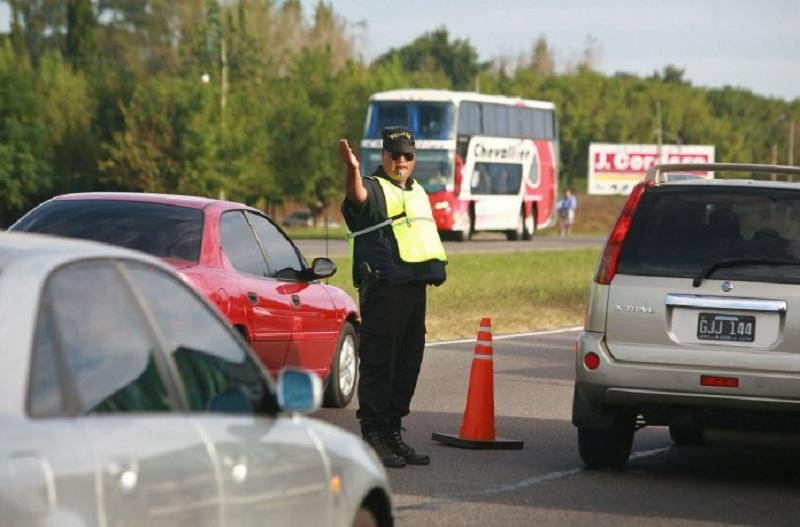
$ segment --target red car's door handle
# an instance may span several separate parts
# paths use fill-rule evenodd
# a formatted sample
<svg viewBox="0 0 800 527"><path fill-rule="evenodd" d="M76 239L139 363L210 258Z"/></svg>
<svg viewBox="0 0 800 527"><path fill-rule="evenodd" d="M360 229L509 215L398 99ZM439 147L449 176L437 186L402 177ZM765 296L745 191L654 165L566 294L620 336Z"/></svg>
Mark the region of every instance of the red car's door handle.
<svg viewBox="0 0 800 527"><path fill-rule="evenodd" d="M299 295L293 294L291 297L292 303L294 307L300 307L301 303L301 301Z"/></svg>
<svg viewBox="0 0 800 527"><path fill-rule="evenodd" d="M256 305L258 302L258 295L254 292L247 292L247 297L249 301L252 305Z"/></svg>

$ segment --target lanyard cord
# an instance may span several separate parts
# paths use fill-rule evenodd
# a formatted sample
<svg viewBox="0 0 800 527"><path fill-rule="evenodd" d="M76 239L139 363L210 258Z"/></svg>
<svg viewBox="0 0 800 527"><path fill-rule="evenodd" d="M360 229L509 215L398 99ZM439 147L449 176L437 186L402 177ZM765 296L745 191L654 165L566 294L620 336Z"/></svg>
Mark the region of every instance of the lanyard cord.
<svg viewBox="0 0 800 527"><path fill-rule="evenodd" d="M391 191L396 195L397 190L399 190L400 194L400 198L402 203L402 212L398 215L393 217L405 217L408 226L410 226L410 221L407 215L406 206L405 193L405 189L395 189L393 184L392 186Z"/></svg>

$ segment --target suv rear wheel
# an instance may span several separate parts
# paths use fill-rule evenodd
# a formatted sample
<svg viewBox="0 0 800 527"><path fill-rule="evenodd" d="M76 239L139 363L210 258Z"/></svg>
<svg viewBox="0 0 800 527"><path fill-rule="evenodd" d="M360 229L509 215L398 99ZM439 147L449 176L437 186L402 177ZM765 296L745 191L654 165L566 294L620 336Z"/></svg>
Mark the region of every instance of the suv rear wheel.
<svg viewBox="0 0 800 527"><path fill-rule="evenodd" d="M587 467L599 469L608 468L619 468L625 465L630 454L634 432L634 416L619 416L616 420L614 428L607 430L603 430L584 427L578 427L578 442L580 455Z"/></svg>
<svg viewBox="0 0 800 527"><path fill-rule="evenodd" d="M694 425L669 425L669 431L671 438L676 445L700 445L704 444L703 429L702 427Z"/></svg>

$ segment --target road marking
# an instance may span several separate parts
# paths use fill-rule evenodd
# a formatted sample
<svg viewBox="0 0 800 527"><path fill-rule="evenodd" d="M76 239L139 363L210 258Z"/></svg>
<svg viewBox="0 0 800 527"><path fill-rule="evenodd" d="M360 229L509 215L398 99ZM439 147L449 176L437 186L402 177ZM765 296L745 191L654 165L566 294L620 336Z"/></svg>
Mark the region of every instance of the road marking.
<svg viewBox="0 0 800 527"><path fill-rule="evenodd" d="M637 452L632 453L629 459L638 459L655 455L665 452L669 451L673 448L670 446L666 446L668 447L663 447L654 449Z"/></svg>
<svg viewBox="0 0 800 527"><path fill-rule="evenodd" d="M458 496L484 496L513 491L515 491L536 485L540 483L565 477L577 474L585 470L583 467L569 470L552 472L541 476L534 477L519 481L515 483L495 486L477 492L462 494L458 494Z"/></svg>
<svg viewBox="0 0 800 527"><path fill-rule="evenodd" d="M520 337L537 336L564 333L576 331L583 329L583 325L574 327L543 331L493 336L493 340L500 340L511 339ZM426 347L430 347L466 343L471 343L477 340L473 338L469 339L446 341L440 341L426 344Z"/></svg>
<svg viewBox="0 0 800 527"><path fill-rule="evenodd" d="M568 470L553 472L519 481L515 483L495 486L474 493L458 494L449 496L484 496L523 489L548 481L559 479L586 471L585 467ZM644 458L660 454L664 452L669 451L672 447L663 447L654 449L631 453L629 460Z"/></svg>
<svg viewBox="0 0 800 527"><path fill-rule="evenodd" d="M478 491L432 496L431 502L396 507L397 511L418 509L437 510L443 505L458 502L459 498L472 497L482 497L521 490L549 481L560 479L588 471L582 467L568 470L551 472L543 475L525 479L514 483L497 485ZM673 448L669 446L644 451L634 452L630 455L630 460L646 458L669 451Z"/></svg>

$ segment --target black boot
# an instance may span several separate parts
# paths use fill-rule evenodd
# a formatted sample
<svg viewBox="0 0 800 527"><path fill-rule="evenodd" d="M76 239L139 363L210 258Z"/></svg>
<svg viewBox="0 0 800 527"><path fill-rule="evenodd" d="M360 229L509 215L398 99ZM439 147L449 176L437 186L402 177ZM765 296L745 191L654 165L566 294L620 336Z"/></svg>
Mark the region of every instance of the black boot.
<svg viewBox="0 0 800 527"><path fill-rule="evenodd" d="M394 428L384 433L384 440L390 451L404 459L406 463L414 465L426 465L430 463L430 457L425 454L418 453L409 445L403 441L401 434L400 429Z"/></svg>
<svg viewBox="0 0 800 527"><path fill-rule="evenodd" d="M367 443L371 445L385 467L401 468L407 465L406 460L401 456L396 454L387 446L379 429L371 427L366 427L362 426L362 436Z"/></svg>

